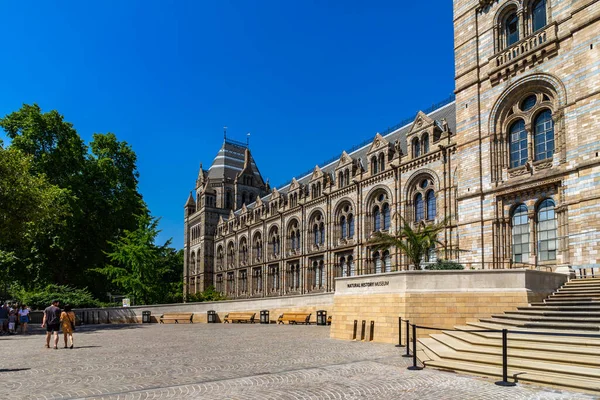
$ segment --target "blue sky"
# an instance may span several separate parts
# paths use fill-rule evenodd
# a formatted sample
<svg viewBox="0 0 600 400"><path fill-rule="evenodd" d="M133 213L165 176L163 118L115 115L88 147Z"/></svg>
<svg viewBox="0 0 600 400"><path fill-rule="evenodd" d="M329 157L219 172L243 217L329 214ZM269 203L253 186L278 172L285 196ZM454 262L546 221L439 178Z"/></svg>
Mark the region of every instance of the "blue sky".
<svg viewBox="0 0 600 400"><path fill-rule="evenodd" d="M454 88L452 1L405 2L305 1L113 1L15 2L2 2L0 33L3 38L1 116L18 109L24 103L38 103L45 112L55 108L71 122L87 142L95 132L114 132L118 138L131 144L139 157L140 190L154 215L161 217L161 242L171 237L176 248L183 247L183 205L195 182L200 161L207 169L223 142L222 126L228 126L228 137L244 141L247 132L251 132L250 146L262 174L275 186L410 116L449 96Z"/></svg>

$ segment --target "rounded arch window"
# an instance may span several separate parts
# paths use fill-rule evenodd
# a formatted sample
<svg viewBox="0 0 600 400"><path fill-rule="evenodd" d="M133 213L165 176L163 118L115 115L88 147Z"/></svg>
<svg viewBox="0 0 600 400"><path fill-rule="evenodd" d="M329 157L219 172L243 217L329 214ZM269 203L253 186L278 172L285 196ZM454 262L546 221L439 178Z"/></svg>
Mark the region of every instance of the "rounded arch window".
<svg viewBox="0 0 600 400"><path fill-rule="evenodd" d="M551 158L554 152L554 126L550 109L545 109L535 117L533 127L534 125L534 133L535 161Z"/></svg>
<svg viewBox="0 0 600 400"><path fill-rule="evenodd" d="M512 222L512 236L513 258L513 262L526 263L529 259L529 222L527 205L521 204L513 211Z"/></svg>
<svg viewBox="0 0 600 400"><path fill-rule="evenodd" d="M547 17L546 0L538 0L533 3L531 10L532 26L533 33L543 28L547 23Z"/></svg>
<svg viewBox="0 0 600 400"><path fill-rule="evenodd" d="M518 17L516 12L512 12L505 18L504 23L504 33L507 47L512 45L519 41L519 22Z"/></svg>
<svg viewBox="0 0 600 400"><path fill-rule="evenodd" d="M350 204L347 203L341 207L337 215L337 220L339 224L339 238L344 239L348 239L354 237L354 225L353 210Z"/></svg>
<svg viewBox="0 0 600 400"><path fill-rule="evenodd" d="M537 225L538 247L539 261L556 260L557 242L557 223L555 211L555 202L551 199L545 199L539 205L537 213Z"/></svg>
<svg viewBox="0 0 600 400"><path fill-rule="evenodd" d="M515 168L524 165L527 160L527 133L525 129L525 124L523 119L520 119L511 124L509 129L510 141L510 167Z"/></svg>
<svg viewBox="0 0 600 400"><path fill-rule="evenodd" d="M375 200L371 206L372 214L372 221L373 231L375 232L383 230L389 230L390 226L390 208L387 193L381 193L375 197Z"/></svg>
<svg viewBox="0 0 600 400"><path fill-rule="evenodd" d="M426 177L417 182L412 188L412 194L413 208L414 222L418 222L426 220L435 220L436 216L436 199L432 177Z"/></svg>
<svg viewBox="0 0 600 400"><path fill-rule="evenodd" d="M521 103L520 107L522 111L528 111L533 108L536 104L537 103L537 99L536 95L531 95L527 96Z"/></svg>

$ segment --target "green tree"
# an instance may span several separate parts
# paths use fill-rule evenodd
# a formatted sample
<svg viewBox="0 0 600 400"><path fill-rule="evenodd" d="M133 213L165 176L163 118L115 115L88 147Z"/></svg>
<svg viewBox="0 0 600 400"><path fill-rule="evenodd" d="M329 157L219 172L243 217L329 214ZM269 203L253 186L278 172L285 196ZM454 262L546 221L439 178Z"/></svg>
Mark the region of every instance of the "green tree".
<svg viewBox="0 0 600 400"><path fill-rule="evenodd" d="M424 225L419 223L415 229L406 220L402 219L402 228L394 235L382 232L376 232L373 237L369 240L368 244L376 250L386 250L391 247L395 247L401 250L408 258L410 262L417 270L421 269L421 263L432 247L436 245L444 246L437 238L439 233L443 231L445 227L445 223L432 224Z"/></svg>
<svg viewBox="0 0 600 400"><path fill-rule="evenodd" d="M89 270L103 266L107 261L106 251L110 248L108 242L115 241L124 230L135 230L137 225L136 215L149 213L138 191L138 173L136 165L137 157L128 144L117 140L114 134L95 134L89 148L85 144L72 125L56 111L43 113L38 105L24 105L21 109L0 119L0 125L11 140L10 148L21 151L31 157L31 170L34 175L46 176L49 183L67 191L65 196L70 212L61 226L54 225L48 239L35 241L31 250L36 255L44 269L40 276L44 276L48 282L79 287L88 287L97 295L103 295L110 287L106 280L99 280L97 275L90 274Z"/></svg>
<svg viewBox="0 0 600 400"><path fill-rule="evenodd" d="M6 149L0 146L0 281L7 282L15 280L29 282L34 284L43 280L45 257L37 251L36 243L45 242L51 245L59 241L53 233L62 227L70 212L67 201L69 196L69 191L58 187L49 183L45 175L32 173L34 164L32 157L27 155L15 148Z"/></svg>
<svg viewBox="0 0 600 400"><path fill-rule="evenodd" d="M178 283L169 280L183 281L179 271L173 271L174 267L182 270L183 264L174 266L182 258L170 250L170 240L160 247L154 243L159 232L158 227L158 220L147 215L140 215L138 219L138 228L132 231L125 230L120 238L115 242L111 242L112 251L107 254L110 260L110 264L94 270L106 276L121 290L126 294L134 297L134 301L138 304L150 304L170 301L168 293L172 283Z"/></svg>

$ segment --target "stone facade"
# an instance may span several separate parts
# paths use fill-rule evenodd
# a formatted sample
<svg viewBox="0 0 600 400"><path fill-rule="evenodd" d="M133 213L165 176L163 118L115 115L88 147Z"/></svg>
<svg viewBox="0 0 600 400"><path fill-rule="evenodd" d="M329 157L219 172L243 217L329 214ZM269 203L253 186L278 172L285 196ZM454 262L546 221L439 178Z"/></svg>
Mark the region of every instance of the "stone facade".
<svg viewBox="0 0 600 400"><path fill-rule="evenodd" d="M232 299L334 292L336 277L409 270L408 261L394 248L385 253L372 251L366 243L376 230L395 232L403 218L414 224L447 221L447 228L441 235L442 245L429 255L455 259L470 268L489 269L522 267L555 269L566 266L598 263L600 216L600 134L597 129L600 116L600 76L598 47L600 3L595 1L500 1L454 0L456 99L428 113L419 112L412 121L375 137L372 142L353 151L343 152L339 159L272 191L264 181L246 145L226 140L208 172L200 168L195 199L191 194L185 207L185 290L191 294L212 285Z"/></svg>

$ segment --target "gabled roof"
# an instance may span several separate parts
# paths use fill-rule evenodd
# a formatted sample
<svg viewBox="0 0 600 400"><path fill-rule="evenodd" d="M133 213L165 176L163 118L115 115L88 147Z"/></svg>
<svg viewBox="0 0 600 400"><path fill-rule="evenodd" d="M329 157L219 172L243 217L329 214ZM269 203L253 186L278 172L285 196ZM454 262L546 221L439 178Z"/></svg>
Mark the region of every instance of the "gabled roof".
<svg viewBox="0 0 600 400"><path fill-rule="evenodd" d="M190 191L190 193L184 207L186 208L189 207L195 206L196 203L195 202L192 193L192 191Z"/></svg>

